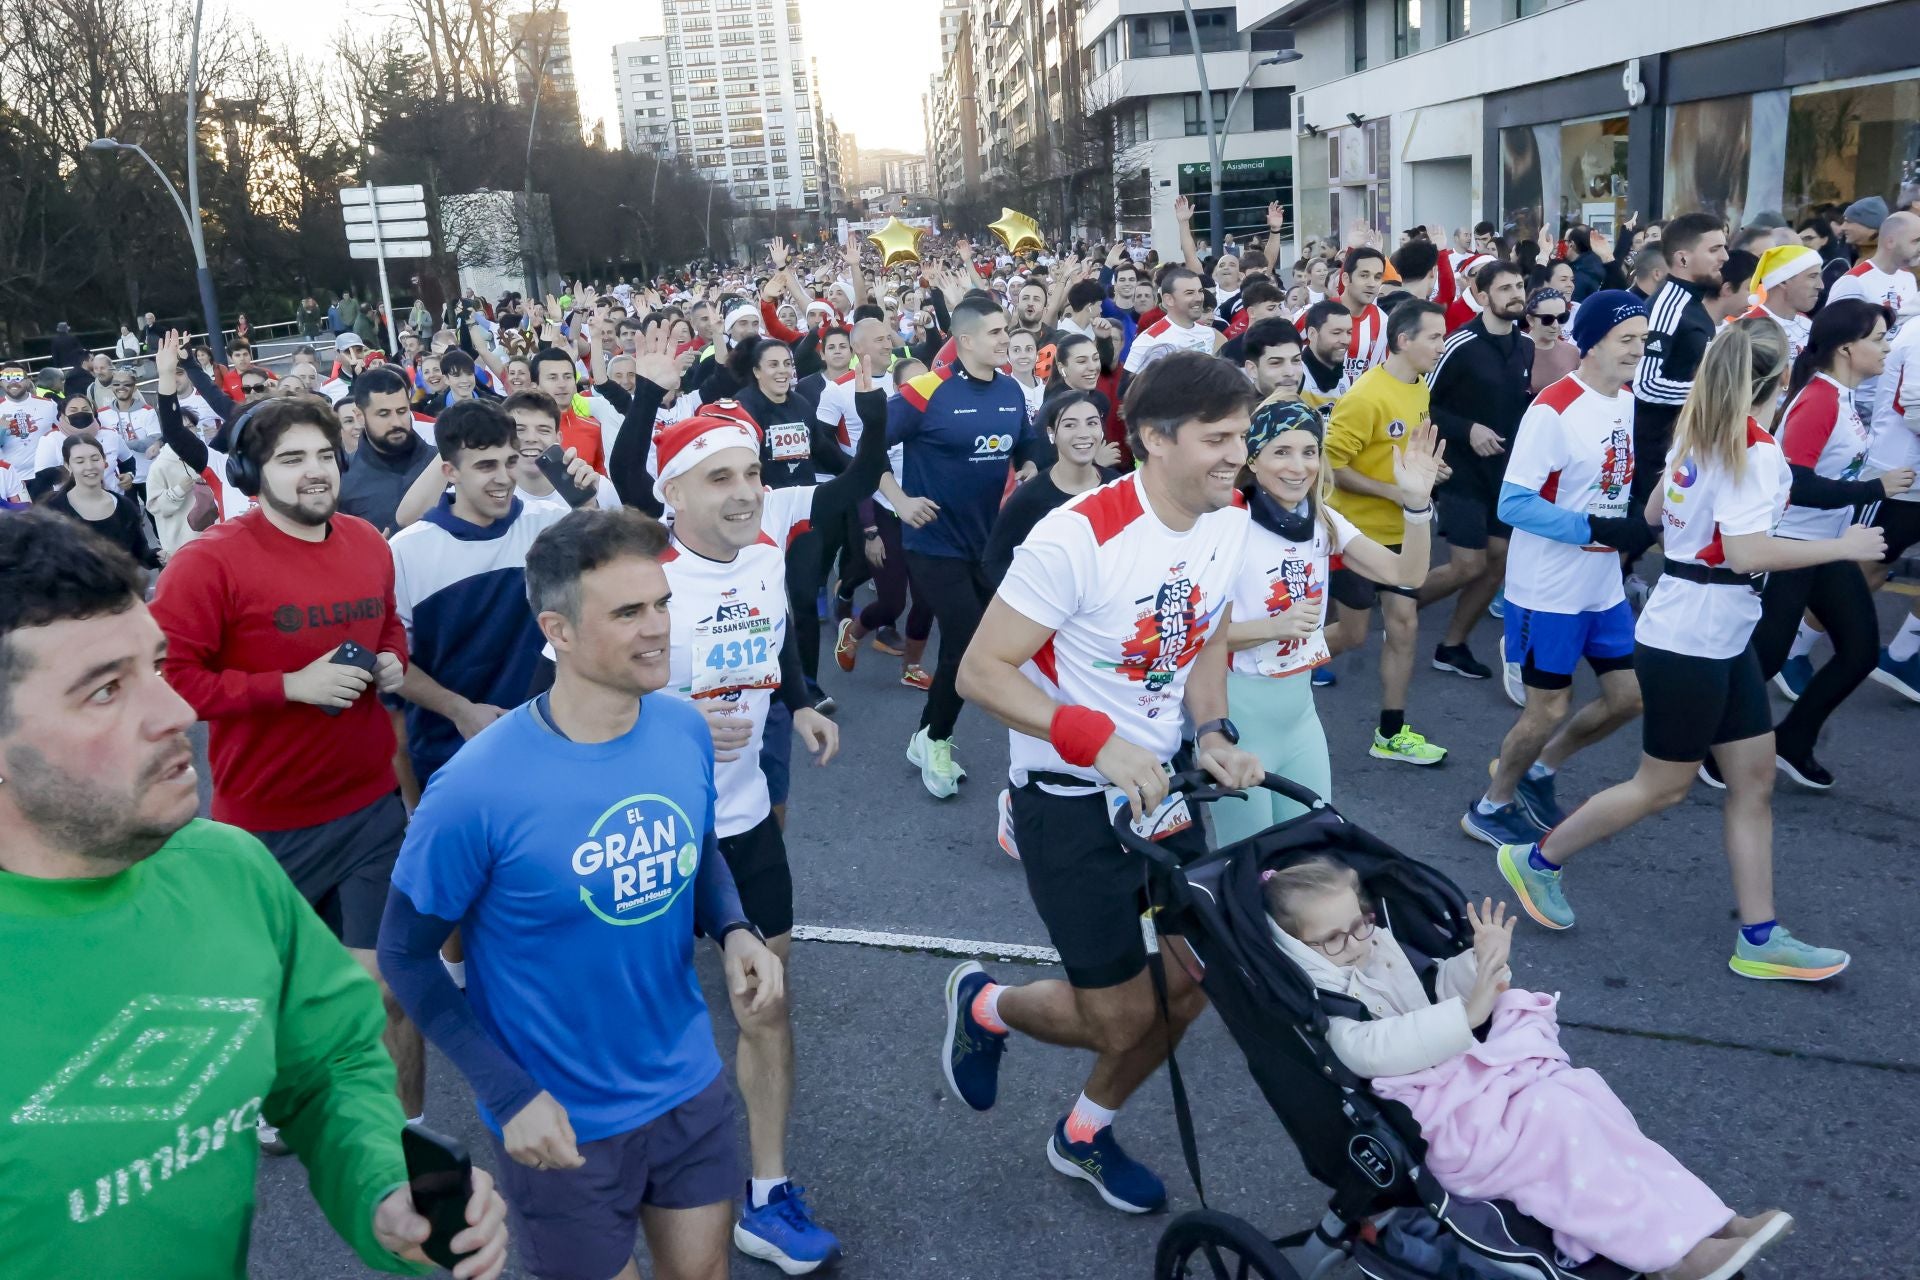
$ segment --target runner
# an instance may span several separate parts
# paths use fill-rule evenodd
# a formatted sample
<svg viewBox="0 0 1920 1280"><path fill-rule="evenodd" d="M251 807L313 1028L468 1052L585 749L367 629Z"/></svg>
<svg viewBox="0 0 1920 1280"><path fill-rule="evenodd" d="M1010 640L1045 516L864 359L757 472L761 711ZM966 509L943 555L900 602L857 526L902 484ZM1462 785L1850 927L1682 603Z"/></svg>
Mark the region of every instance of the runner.
<svg viewBox="0 0 1920 1280"><path fill-rule="evenodd" d="M15 478L23 483L26 476L32 473L35 450L40 437L52 432L58 413L56 403L33 394L33 385L24 366L9 362L0 365L0 465L17 473Z"/></svg>
<svg viewBox="0 0 1920 1280"><path fill-rule="evenodd" d="M1669 273L1650 303L1646 356L1632 384L1636 402L1633 444L1637 470L1632 496L1633 507L1643 508L1660 485L1676 422L1715 327L1704 300L1718 296L1727 249L1725 229L1716 215L1689 212L1665 224L1660 246Z"/></svg>
<svg viewBox="0 0 1920 1280"><path fill-rule="evenodd" d="M1582 304L1571 335L1583 358L1579 368L1545 389L1518 424L1500 492L1500 514L1515 529L1505 571L1506 608L1501 656L1521 685L1521 717L1502 742L1488 790L1459 820L1465 834L1496 846L1534 841L1565 820L1555 794L1557 773L1575 753L1599 741L1640 714L1640 689L1633 672L1633 613L1625 598L1617 552L1636 557L1656 540L1655 529L1628 509L1634 464L1631 427L1634 402L1627 388L1643 357L1647 327L1645 305L1625 291L1600 291ZM1573 675L1583 657L1599 679L1600 696L1570 716Z"/></svg>
<svg viewBox="0 0 1920 1280"><path fill-rule="evenodd" d="M1135 337L1123 362L1125 375L1135 376L1151 362L1177 351L1191 351L1211 355L1220 339L1218 331L1200 322L1205 305L1205 294L1198 273L1180 265L1163 270L1159 278L1158 295L1164 315L1142 328Z"/></svg>
<svg viewBox="0 0 1920 1280"><path fill-rule="evenodd" d="M1337 298L1350 317L1352 328L1344 363L1344 373L1349 384L1357 383L1365 372L1385 361L1392 351L1386 332L1386 317L1375 302L1384 284L1387 265L1385 256L1378 248L1359 246L1348 250L1343 261L1344 292Z"/></svg>
<svg viewBox="0 0 1920 1280"><path fill-rule="evenodd" d="M1647 515L1665 522L1665 569L1635 627L1635 667L1644 700L1642 759L1635 777L1593 797L1539 842L1502 844L1496 854L1499 869L1535 921L1551 929L1571 928L1576 919L1561 886L1562 870L1576 852L1684 799L1702 762L1711 752L1729 788L1724 812L1725 840L1740 924L1729 964L1735 973L1758 979L1823 980L1843 971L1851 959L1844 951L1810 946L1777 924L1773 899L1771 795L1775 764L1770 706L1750 636L1762 610L1751 576L1833 561L1878 559L1886 545L1878 530L1856 524L1832 539L1796 540L1771 536L1788 502L1791 479L1787 462L1757 418L1771 414L1787 367L1785 338L1772 320L1740 320L1709 347L1676 428L1664 485Z"/></svg>
<svg viewBox="0 0 1920 1280"><path fill-rule="evenodd" d="M1771 318L1780 324L1788 338L1791 357L1797 361L1807 342L1810 324L1809 314L1820 305L1820 256L1802 245L1770 247L1760 258L1749 283L1750 293L1760 298L1743 316Z"/></svg>
<svg viewBox="0 0 1920 1280"><path fill-rule="evenodd" d="M493 1142L526 1268L538 1277L637 1279L635 1227L643 1228L656 1274L668 1280L708 1280L725 1274L727 1233L739 1180L733 1107L692 959L696 928L722 947L729 993L755 1012L782 1000L782 968L745 918L716 842L713 746L699 714L658 690L669 680L669 588L660 561L669 552L665 531L639 512L573 512L541 535L526 554L527 597L557 658L554 688L495 721L439 772L413 819L380 934L380 963L400 998L470 1083ZM463 996L440 963L439 949L457 926L466 945L469 986Z"/></svg>
<svg viewBox="0 0 1920 1280"><path fill-rule="evenodd" d="M1879 473L1920 469L1920 324L1902 324L1894 338L1881 379L1873 416L1873 440L1868 465ZM1881 563L1866 568L1869 585L1876 591L1885 583L1892 565L1920 540L1920 489L1909 489L1893 501L1874 503L1863 512L1863 521L1881 529L1887 538L1887 552ZM1881 652L1871 678L1912 700L1920 702L1920 600L1916 600L1888 645Z"/></svg>
<svg viewBox="0 0 1920 1280"><path fill-rule="evenodd" d="M328 934L257 840L229 826L195 819L199 797L188 730L196 714L158 673L168 642L143 603L144 578L129 560L50 513L0 517L0 893L0 1023L14 1030L0 1075L1 1232L10 1276L116 1275L153 1280L245 1279L255 1202L257 1145L243 1137L263 1112L307 1165L313 1198L366 1266L414 1273L429 1224L412 1209L399 1137L403 1124L376 991ZM492 1280L505 1265L504 1207L486 1172L476 1169L467 1223L451 1247L474 1252L453 1274Z"/></svg>
<svg viewBox="0 0 1920 1280"><path fill-rule="evenodd" d="M1275 397L1291 400L1299 399L1305 374L1303 359L1304 347L1298 331L1285 319L1273 317L1256 321L1236 343L1240 344L1243 357L1241 368L1252 382L1262 401Z"/></svg>
<svg viewBox="0 0 1920 1280"><path fill-rule="evenodd" d="M1351 388L1354 379L1347 372L1345 360L1354 332L1354 319L1338 300L1323 300L1310 306L1296 321L1307 343L1302 359L1306 370L1300 397L1312 408L1323 409L1333 404Z"/></svg>
<svg viewBox="0 0 1920 1280"><path fill-rule="evenodd" d="M1401 491L1395 479L1396 456L1410 436L1428 422L1429 396L1425 379L1439 359L1445 341L1444 312L1435 304L1416 300L1400 304L1386 324L1388 352L1385 362L1362 374L1331 414L1323 457L1335 486L1328 503L1359 531L1397 555L1408 518L1431 519L1432 509L1408 512L1400 503ZM1328 639L1333 654L1363 645L1376 599L1385 625L1380 661L1382 703L1369 755L1428 767L1443 762L1447 752L1410 728L1405 717L1417 632L1417 590L1389 583L1379 583L1344 565L1333 568L1328 590L1338 607Z"/></svg>
<svg viewBox="0 0 1920 1280"><path fill-rule="evenodd" d="M1155 360L1131 387L1124 409L1139 470L1083 495L1044 518L1021 546L966 654L964 693L1010 727L1013 820L1030 893L1068 976L1010 987L993 982L975 961L959 965L947 980L943 1068L952 1091L977 1111L993 1106L1008 1031L1097 1053L1085 1090L1048 1139L1047 1160L1057 1172L1091 1182L1107 1204L1127 1212L1152 1212L1167 1201L1160 1178L1121 1149L1110 1121L1206 1005L1186 961L1164 966L1168 1025L1163 1026L1141 931L1143 867L1113 836L1112 815L1124 804L1137 818L1159 817L1184 721L1195 726L1199 765L1227 786L1251 785L1263 775L1258 759L1234 744L1239 736L1227 714L1226 645L1208 642L1231 618L1230 598L1247 540L1247 515L1234 504L1253 392L1237 368L1192 351ZM1184 858L1204 848L1200 829L1163 822L1168 850Z"/></svg>

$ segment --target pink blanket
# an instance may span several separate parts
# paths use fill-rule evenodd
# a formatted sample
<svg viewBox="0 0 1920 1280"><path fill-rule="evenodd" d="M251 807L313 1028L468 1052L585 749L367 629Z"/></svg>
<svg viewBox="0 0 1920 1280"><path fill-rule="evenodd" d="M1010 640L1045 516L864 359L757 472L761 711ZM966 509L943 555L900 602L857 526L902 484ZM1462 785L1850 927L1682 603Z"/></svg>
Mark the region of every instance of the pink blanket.
<svg viewBox="0 0 1920 1280"><path fill-rule="evenodd" d="M1499 998L1486 1040L1458 1057L1422 1072L1372 1081L1375 1093L1408 1106L1428 1144L1427 1165L1444 1189L1466 1198L1511 1200L1521 1211L1553 1229L1556 1247L1577 1266L1596 1254L1647 1273L1672 1267L1700 1241L1725 1225L1733 1213L1708 1187L1638 1128L1631 1114L1594 1070L1572 1067L1557 1037L1556 996L1511 989Z"/></svg>

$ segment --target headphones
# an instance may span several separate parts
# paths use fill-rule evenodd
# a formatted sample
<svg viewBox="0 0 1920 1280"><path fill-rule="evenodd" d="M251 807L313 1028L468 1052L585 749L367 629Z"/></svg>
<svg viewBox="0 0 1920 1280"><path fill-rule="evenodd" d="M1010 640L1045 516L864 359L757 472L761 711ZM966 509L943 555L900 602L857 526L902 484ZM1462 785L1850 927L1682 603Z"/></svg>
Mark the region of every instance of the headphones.
<svg viewBox="0 0 1920 1280"><path fill-rule="evenodd" d="M261 486L260 466L247 454L245 437L247 426L254 414L266 401L261 401L247 408L235 421L225 466L227 482L248 498L258 498ZM343 478L350 464L343 450L337 456L339 470Z"/></svg>

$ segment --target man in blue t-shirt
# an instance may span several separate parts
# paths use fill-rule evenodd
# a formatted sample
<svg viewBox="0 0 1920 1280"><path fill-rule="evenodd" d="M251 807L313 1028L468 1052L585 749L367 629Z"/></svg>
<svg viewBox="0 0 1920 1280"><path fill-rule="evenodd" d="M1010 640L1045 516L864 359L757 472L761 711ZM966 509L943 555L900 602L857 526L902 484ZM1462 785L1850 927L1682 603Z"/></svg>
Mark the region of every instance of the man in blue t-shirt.
<svg viewBox="0 0 1920 1280"><path fill-rule="evenodd" d="M668 545L664 529L636 511L575 511L541 534L526 553L527 597L557 660L553 689L487 726L435 775L407 832L379 940L380 965L397 998L468 1079L502 1154L500 1178L530 1272L541 1277L633 1277L636 1221L644 1221L650 1254L678 1275L724 1275L733 1200L742 1184L732 1105L692 960L695 929L721 944L730 987L756 1009L781 997L782 967L744 917L732 879L716 848L713 745L702 715L659 690L669 680L669 587L659 562ZM464 998L439 964L439 947L457 926L465 942L468 985Z"/></svg>
<svg viewBox="0 0 1920 1280"><path fill-rule="evenodd" d="M952 797L966 771L953 759L951 737L963 702L955 687L960 660L994 590L984 565L985 546L1017 460L1022 480L1033 474L1049 449L1027 424L1024 392L1016 379L999 371L1008 358L1009 324L1005 311L987 295L970 295L953 308L951 326L956 355L948 369L909 380L889 404L888 443L902 446L902 487L908 496L929 499L933 509L918 521L903 514L902 542L916 597L929 600L940 630L940 657L917 731L908 745L907 759L921 769L923 784L936 799Z"/></svg>

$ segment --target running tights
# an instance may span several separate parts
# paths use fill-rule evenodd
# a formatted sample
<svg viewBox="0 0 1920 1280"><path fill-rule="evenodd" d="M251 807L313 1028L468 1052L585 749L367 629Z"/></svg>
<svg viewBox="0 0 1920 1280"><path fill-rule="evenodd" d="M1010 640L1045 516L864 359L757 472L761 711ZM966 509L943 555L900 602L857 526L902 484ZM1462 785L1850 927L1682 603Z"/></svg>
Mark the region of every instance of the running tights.
<svg viewBox="0 0 1920 1280"><path fill-rule="evenodd" d="M818 684L821 642L818 609L818 595L824 579L822 560L822 535L810 529L793 540L787 550L787 586L790 626L797 641L801 668L807 681Z"/></svg>
<svg viewBox="0 0 1920 1280"><path fill-rule="evenodd" d="M940 631L939 659L920 722L933 740L950 739L963 702L956 688L957 673L962 658L994 592L984 567L979 562L908 552L905 557L915 596L929 601Z"/></svg>
<svg viewBox="0 0 1920 1280"><path fill-rule="evenodd" d="M1877 615L1861 567L1854 562L1836 562L1768 574L1763 592L1763 613L1751 639L1765 676L1769 680L1782 668L1804 611L1810 610L1826 631L1834 647L1834 657L1816 671L1800 697L1776 727L1776 749L1791 760L1809 755L1828 716L1874 671L1879 647Z"/></svg>
<svg viewBox="0 0 1920 1280"><path fill-rule="evenodd" d="M925 590L917 587L911 591L912 605L908 608L910 582L898 516L875 505L872 524L879 529L884 552L883 564L875 571L865 559L863 534L858 541L851 541L843 558L843 575L839 590L842 599L851 602L854 590L862 581L873 580L877 597L860 611L859 626L869 633L897 624L903 609L907 611L905 635L908 640L925 641L931 634L934 613L926 601Z"/></svg>

